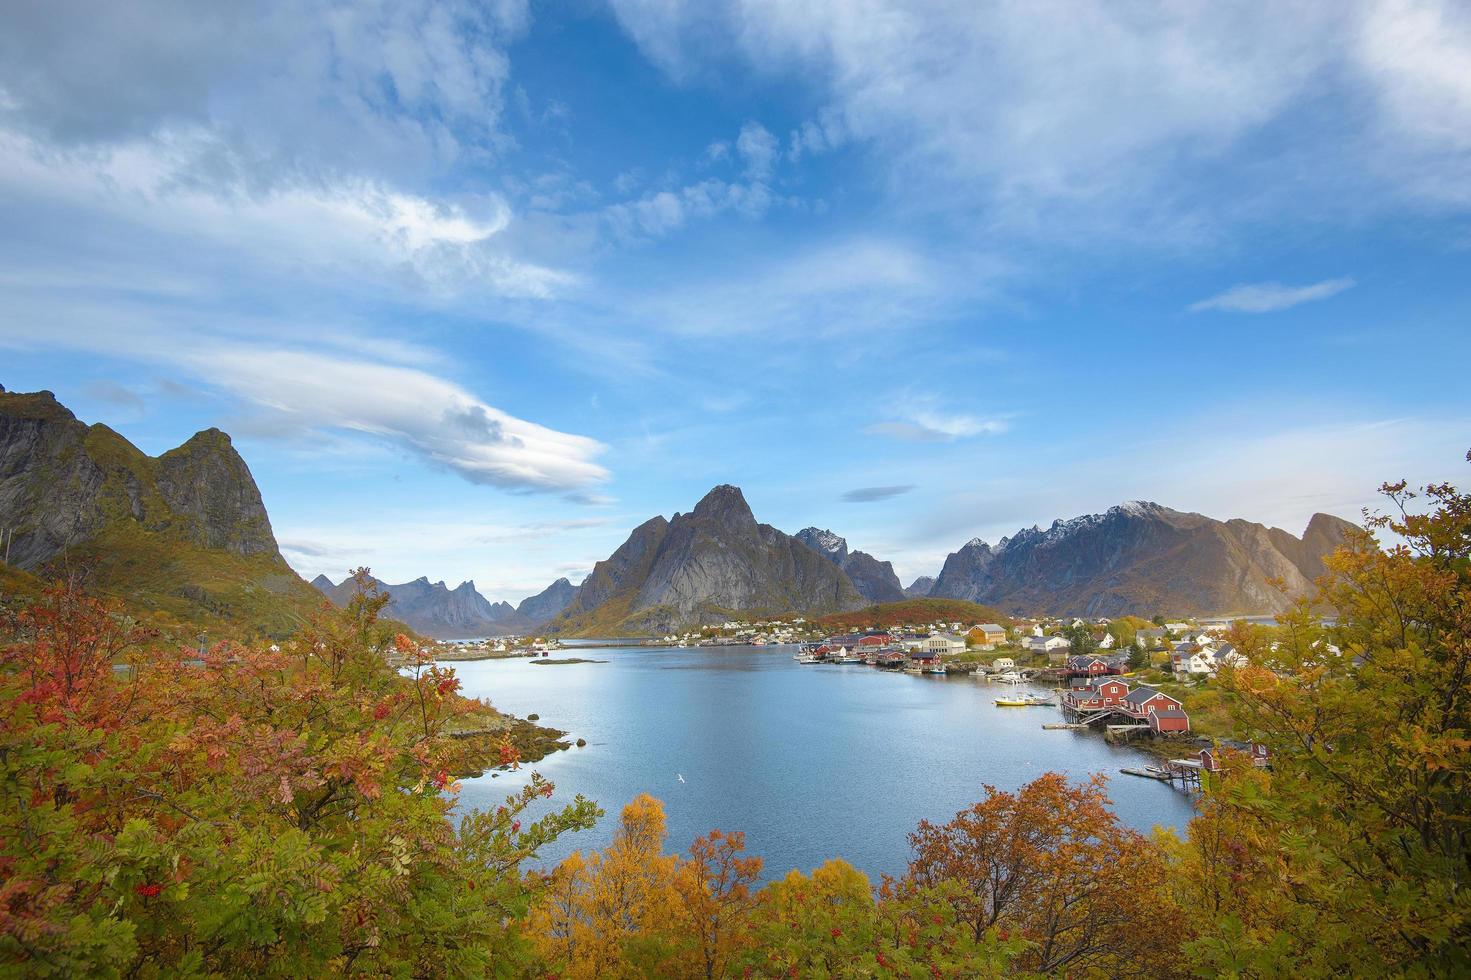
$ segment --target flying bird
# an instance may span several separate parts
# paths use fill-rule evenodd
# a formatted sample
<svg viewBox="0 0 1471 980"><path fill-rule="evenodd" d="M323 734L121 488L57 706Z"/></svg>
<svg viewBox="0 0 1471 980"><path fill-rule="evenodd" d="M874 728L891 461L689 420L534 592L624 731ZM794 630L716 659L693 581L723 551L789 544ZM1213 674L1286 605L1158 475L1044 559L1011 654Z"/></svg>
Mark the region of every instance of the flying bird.
<svg viewBox="0 0 1471 980"><path fill-rule="evenodd" d="M684 783L686 782L682 774L676 773L677 777L680 783Z"/></svg>

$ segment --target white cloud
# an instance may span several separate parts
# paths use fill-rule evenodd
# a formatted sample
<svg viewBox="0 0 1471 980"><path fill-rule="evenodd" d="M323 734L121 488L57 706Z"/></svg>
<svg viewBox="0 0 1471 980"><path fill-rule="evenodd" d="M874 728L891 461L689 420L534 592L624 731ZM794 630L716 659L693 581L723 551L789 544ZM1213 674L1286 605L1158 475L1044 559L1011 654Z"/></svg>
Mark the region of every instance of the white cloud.
<svg viewBox="0 0 1471 980"><path fill-rule="evenodd" d="M772 258L762 254L742 267L726 267L687 284L630 300L629 314L639 322L684 336L714 337L770 333L797 339L847 335L879 330L902 332L923 325L957 304L990 291L1010 267L991 257L948 253L940 257L902 240L860 236L828 241L819 246Z"/></svg>
<svg viewBox="0 0 1471 980"><path fill-rule="evenodd" d="M1357 35L1357 53L1364 72L1364 83L1376 105L1377 138L1375 164L1384 172L1425 197L1464 204L1471 203L1471 33L1471 7L1437 0L1381 0L1368 4Z"/></svg>
<svg viewBox="0 0 1471 980"><path fill-rule="evenodd" d="M1188 307L1190 312L1216 311L1254 314L1280 311L1305 303L1327 299L1352 287L1356 283L1350 278L1337 278L1303 286L1289 286L1273 282L1237 285L1219 294L1197 302Z"/></svg>
<svg viewBox="0 0 1471 980"><path fill-rule="evenodd" d="M948 442L980 435L994 435L1006 432L1010 426L1002 419L983 419L968 415L946 415L930 412L917 412L907 419L881 422L868 426L865 430L868 434L881 435L912 442Z"/></svg>
<svg viewBox="0 0 1471 980"><path fill-rule="evenodd" d="M515 490L579 490L607 480L608 472L593 461L606 448L595 440L550 429L510 415L487 404L455 384L419 370L300 351L224 346L178 353L176 360L193 368L197 376L306 429L339 429L368 434L400 447L433 464L443 466L470 481Z"/></svg>
<svg viewBox="0 0 1471 980"><path fill-rule="evenodd" d="M417 287L439 291L481 290L506 296L544 298L574 280L570 274L517 259L500 241L513 219L508 205L499 195L487 194L447 201L406 193L376 180L339 176L328 181L283 180L258 189L231 177L204 184L192 176L205 160L227 158L230 151L206 132L176 133L163 140L137 140L104 148L65 150L0 130L0 189L30 202L49 201L52 206L80 209L130 225L190 239L194 250L201 238L246 252L260 265L299 272L303 267L336 278L353 266L374 268L377 278L410 272Z"/></svg>
<svg viewBox="0 0 1471 980"><path fill-rule="evenodd" d="M949 211L973 205L978 225L1045 236L1101 232L1158 240L1207 238L1236 216L1295 206L1359 210L1403 203L1406 195L1471 204L1471 8L1454 0L1375 0L1281 4L1131 4L1097 0L1011 0L999 3L814 0L611 0L618 18L646 55L679 80L712 75L734 55L770 79L812 78L825 102L789 139L789 158L854 142L866 145L897 195L911 208Z"/></svg>
<svg viewBox="0 0 1471 980"><path fill-rule="evenodd" d="M764 181L769 180L778 151L777 139L759 123L752 121L744 124L736 141L736 149L744 164L747 177L754 181Z"/></svg>

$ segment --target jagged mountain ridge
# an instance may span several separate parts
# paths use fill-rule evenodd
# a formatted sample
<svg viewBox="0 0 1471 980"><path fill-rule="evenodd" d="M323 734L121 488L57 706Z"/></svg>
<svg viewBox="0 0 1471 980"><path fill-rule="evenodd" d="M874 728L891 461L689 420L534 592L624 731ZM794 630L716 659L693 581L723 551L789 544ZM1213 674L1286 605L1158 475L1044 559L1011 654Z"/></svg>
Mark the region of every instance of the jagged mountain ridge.
<svg viewBox="0 0 1471 980"><path fill-rule="evenodd" d="M207 625L218 623L284 635L318 602L311 591L281 557L258 487L228 435L215 428L203 430L174 449L152 458L106 425L82 423L49 392L12 393L0 388L0 526L13 529L9 563L21 570L39 572L86 568L93 590L125 599L132 609Z"/></svg>
<svg viewBox="0 0 1471 980"><path fill-rule="evenodd" d="M456 639L519 632L519 623L512 622L516 610L507 603L491 603L476 590L473 581L465 581L452 590L443 581L431 583L426 576L409 582L393 585L374 579L380 589L391 596L384 613L405 623L419 633L441 639ZM335 585L325 576L319 576L311 582L337 606L345 606L358 592L357 580L350 577Z"/></svg>
<svg viewBox="0 0 1471 980"><path fill-rule="evenodd" d="M638 527L611 556L594 567L552 629L571 634L665 633L704 623L718 622L733 614L827 613L861 608L869 604L839 567L794 537L756 521L739 488L723 484L711 490L689 514L676 514L669 521L658 515Z"/></svg>
<svg viewBox="0 0 1471 980"><path fill-rule="evenodd" d="M1312 579L1323 572L1322 558L1348 539L1356 526L1330 515L1315 513L1301 539L1282 530L1239 519L1221 521L1136 500L1096 514L1022 530L993 547L976 538L949 556L929 595L985 603L1016 613L1098 616L1171 614L1185 616L1278 613L1296 596L1310 591ZM1279 577L1289 589L1286 597L1267 582Z"/></svg>
<svg viewBox="0 0 1471 980"><path fill-rule="evenodd" d="M479 593L472 581L465 581L452 590L442 581L431 583L426 576L396 585L374 580L390 597L385 613L426 635L440 639L461 639L485 636L522 635L536 630L563 609L575 588L566 578L559 579L541 593L527 598L515 607L504 601L492 603ZM338 606L345 606L359 590L356 580L350 577L335 585L326 575L320 575L310 583Z"/></svg>
<svg viewBox="0 0 1471 980"><path fill-rule="evenodd" d="M890 562L880 561L866 552L849 550L846 539L829 530L808 527L793 535L796 539L830 560L846 573L860 594L875 605L902 600L906 594Z"/></svg>

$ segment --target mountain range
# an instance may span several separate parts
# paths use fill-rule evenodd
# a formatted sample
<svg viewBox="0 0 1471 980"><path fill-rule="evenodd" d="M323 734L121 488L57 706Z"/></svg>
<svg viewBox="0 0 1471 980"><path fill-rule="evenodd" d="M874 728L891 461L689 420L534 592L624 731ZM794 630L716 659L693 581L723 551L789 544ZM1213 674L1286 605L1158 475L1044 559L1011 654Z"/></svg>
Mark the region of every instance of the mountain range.
<svg viewBox="0 0 1471 980"><path fill-rule="evenodd" d="M539 631L592 635L665 633L732 618L843 613L910 597L961 599L1024 615L1217 615L1278 613L1324 571L1323 558L1355 534L1355 525L1328 514L1314 514L1302 536L1240 519L1222 521L1145 502L1129 502L1106 511L1019 531L993 546L976 538L948 556L936 580L921 577L904 589L889 563L851 548L834 532L809 526L793 536L757 521L738 487L716 486L689 513L646 520L577 587L564 578L517 605L489 602L468 581L453 589L427 578L386 587L393 598L389 613L428 635L448 638ZM285 636L327 595L341 605L357 586L319 577L311 588L282 559L257 485L225 432L207 428L169 452L151 458L108 426L82 423L49 392L11 393L0 387L0 525L10 550L5 578L83 571L94 590L123 599L133 613L178 622Z"/></svg>
<svg viewBox="0 0 1471 980"><path fill-rule="evenodd" d="M8 562L14 568L47 576L81 575L93 591L123 599L131 613L159 621L221 626L284 637L321 601L281 557L263 501L251 473L225 433L213 428L198 432L179 447L151 458L108 426L81 422L48 391L14 394L0 387L0 527L8 530Z"/></svg>
<svg viewBox="0 0 1471 980"><path fill-rule="evenodd" d="M376 583L391 596L385 612L425 635L441 639L457 639L487 636L522 635L533 632L560 613L577 589L565 578L560 578L540 593L525 599L515 608L505 601L491 603L477 591L472 580L450 590L443 581L431 583L426 576L401 584ZM357 580L351 577L335 585L326 575L319 575L310 583L337 605L345 606L358 591Z"/></svg>
<svg viewBox="0 0 1471 980"><path fill-rule="evenodd" d="M1324 568L1322 558L1347 541L1356 525L1327 514L1314 514L1301 539L1280 529L1238 519L1219 521L1199 514L1180 512L1155 503L1134 501L1114 507L1103 513L1056 521L1049 529L1026 528L992 546L976 538L948 556L929 594L934 597L964 599L995 606L1009 612L1048 615L1114 616L1128 614L1185 616L1277 613L1286 608L1292 597L1304 594ZM1285 594L1268 583L1279 578L1288 589Z"/></svg>
<svg viewBox="0 0 1471 980"><path fill-rule="evenodd" d="M615 553L597 565L551 629L586 635L673 631L718 620L784 611L821 615L852 610L854 603L881 604L923 597L966 600L1016 614L1111 616L1127 614L1188 616L1277 613L1310 589L1312 580L1324 571L1323 557L1347 541L1356 526L1328 514L1314 514L1303 536L1239 519L1220 521L1151 503L1130 502L1096 514L1023 530L993 547L976 538L948 557L938 578L920 577L904 589L889 563L850 549L846 540L830 530L808 527L791 536L756 522L738 488L723 485L712 490L689 515L653 518L638 527ZM814 568L793 546L823 558L828 569ZM1285 594L1270 583L1276 579L1286 586Z"/></svg>

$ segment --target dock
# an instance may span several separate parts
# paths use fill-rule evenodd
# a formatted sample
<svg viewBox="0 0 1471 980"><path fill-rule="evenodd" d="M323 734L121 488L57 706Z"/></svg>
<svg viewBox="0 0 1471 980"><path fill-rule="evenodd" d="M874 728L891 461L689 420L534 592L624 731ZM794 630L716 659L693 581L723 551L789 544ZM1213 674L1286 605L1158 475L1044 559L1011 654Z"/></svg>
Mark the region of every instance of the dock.
<svg viewBox="0 0 1471 980"><path fill-rule="evenodd" d="M1080 730L1090 727L1084 723L1045 723L1041 726L1043 730Z"/></svg>
<svg viewBox="0 0 1471 980"><path fill-rule="evenodd" d="M1162 781L1171 781L1171 776L1167 773L1156 770L1127 767L1120 769L1120 773L1146 778Z"/></svg>

